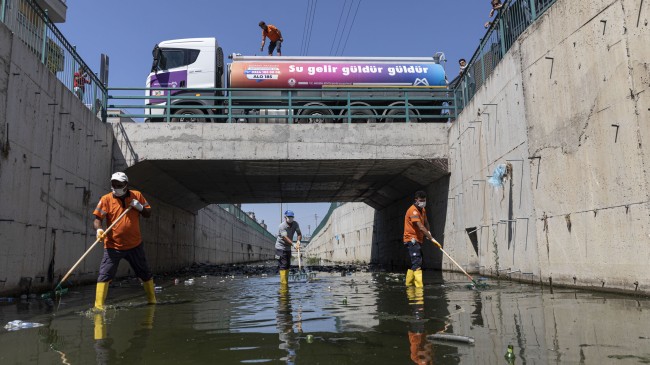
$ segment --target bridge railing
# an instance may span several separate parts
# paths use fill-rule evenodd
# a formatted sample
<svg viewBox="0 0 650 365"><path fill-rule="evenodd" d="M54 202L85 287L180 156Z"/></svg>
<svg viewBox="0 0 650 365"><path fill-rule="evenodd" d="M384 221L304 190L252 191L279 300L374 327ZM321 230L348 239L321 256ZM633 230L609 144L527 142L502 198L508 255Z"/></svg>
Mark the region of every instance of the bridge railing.
<svg viewBox="0 0 650 365"><path fill-rule="evenodd" d="M100 111L106 92L105 87L59 30L50 20L47 14L34 0L0 0L0 22L4 23L40 60L47 68L53 74L87 106L96 114ZM82 71L75 84L75 72Z"/></svg>
<svg viewBox="0 0 650 365"><path fill-rule="evenodd" d="M492 73L498 64L519 36L557 0L510 0L505 2L494 20L488 24L488 30L482 39L478 48L470 59L466 68L452 84L452 89L454 89L460 100L458 107L460 112Z"/></svg>
<svg viewBox="0 0 650 365"><path fill-rule="evenodd" d="M234 123L355 123L396 122L445 122L455 117L459 98L458 93L445 87L394 87L390 88L328 87L319 90L309 89L247 89L225 88L198 89L174 88L109 88L105 108L109 110L108 117L140 119L151 122L211 122ZM120 110L120 114L111 113L110 110Z"/></svg>

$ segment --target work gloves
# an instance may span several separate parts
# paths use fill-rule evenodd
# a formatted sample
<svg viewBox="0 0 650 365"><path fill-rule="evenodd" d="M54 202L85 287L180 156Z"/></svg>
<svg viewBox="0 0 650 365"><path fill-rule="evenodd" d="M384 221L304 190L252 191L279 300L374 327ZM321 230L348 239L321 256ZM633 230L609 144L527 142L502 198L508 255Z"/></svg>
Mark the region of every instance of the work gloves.
<svg viewBox="0 0 650 365"><path fill-rule="evenodd" d="M97 240L100 241L104 241L104 240L106 236L104 229L100 228L98 229L97 230Z"/></svg>
<svg viewBox="0 0 650 365"><path fill-rule="evenodd" d="M130 202L130 206L134 208L140 212L144 209L143 205L136 199L134 199Z"/></svg>

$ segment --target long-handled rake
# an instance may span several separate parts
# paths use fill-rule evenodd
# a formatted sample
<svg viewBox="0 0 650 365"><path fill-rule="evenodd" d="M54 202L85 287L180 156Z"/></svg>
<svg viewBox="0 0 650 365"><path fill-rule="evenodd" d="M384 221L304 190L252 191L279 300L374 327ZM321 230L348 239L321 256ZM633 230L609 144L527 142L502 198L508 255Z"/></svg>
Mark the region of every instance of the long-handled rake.
<svg viewBox="0 0 650 365"><path fill-rule="evenodd" d="M62 288L61 286L63 283L83 260L101 240L98 237L96 240L85 252L77 261L61 280L52 292L48 292L41 295L41 299L46 299L52 297L52 295L57 296L67 293L68 289L66 288ZM103 232L106 234L117 224L122 220L122 218L133 208L130 206Z"/></svg>
<svg viewBox="0 0 650 365"><path fill-rule="evenodd" d="M452 258L442 247L440 243L438 243L434 238L432 243L436 244L439 249L457 266L470 280L473 283L474 288L487 288L488 286L486 283L478 282L473 279L471 275L470 275ZM472 284L468 284L468 286L471 286Z"/></svg>

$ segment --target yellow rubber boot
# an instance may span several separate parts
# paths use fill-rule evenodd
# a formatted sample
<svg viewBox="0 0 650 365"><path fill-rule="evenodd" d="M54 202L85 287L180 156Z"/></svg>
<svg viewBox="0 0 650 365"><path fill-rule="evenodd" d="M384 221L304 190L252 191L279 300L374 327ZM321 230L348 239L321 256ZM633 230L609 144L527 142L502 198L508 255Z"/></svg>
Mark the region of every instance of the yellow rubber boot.
<svg viewBox="0 0 650 365"><path fill-rule="evenodd" d="M423 286L422 274L422 270L421 269L417 269L419 270L414 271L414 278L415 286L418 288L422 288Z"/></svg>
<svg viewBox="0 0 650 365"><path fill-rule="evenodd" d="M414 284L414 271L410 269L408 269L406 276L406 286L413 286Z"/></svg>
<svg viewBox="0 0 650 365"><path fill-rule="evenodd" d="M101 340L105 338L107 333L106 330L105 325L104 318L103 314L99 313L95 313L94 316L94 339L97 340Z"/></svg>
<svg viewBox="0 0 650 365"><path fill-rule="evenodd" d="M147 298L148 304L156 304L156 300L154 284L153 279L151 279L143 283L144 288Z"/></svg>
<svg viewBox="0 0 650 365"><path fill-rule="evenodd" d="M96 291L96 298L95 303L94 310L99 311L105 311L105 307L104 306L110 282L97 282Z"/></svg>
<svg viewBox="0 0 650 365"><path fill-rule="evenodd" d="M280 270L280 283L283 284L288 284L288 270Z"/></svg>

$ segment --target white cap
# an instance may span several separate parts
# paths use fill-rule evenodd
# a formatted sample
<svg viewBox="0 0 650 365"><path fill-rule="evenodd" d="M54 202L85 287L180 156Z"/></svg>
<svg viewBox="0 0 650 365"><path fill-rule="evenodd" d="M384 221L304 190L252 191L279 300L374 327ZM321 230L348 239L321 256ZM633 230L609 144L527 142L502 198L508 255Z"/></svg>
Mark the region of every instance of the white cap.
<svg viewBox="0 0 650 365"><path fill-rule="evenodd" d="M111 177L111 181L117 181L124 182L128 182L128 178L126 174L122 172L115 172Z"/></svg>

